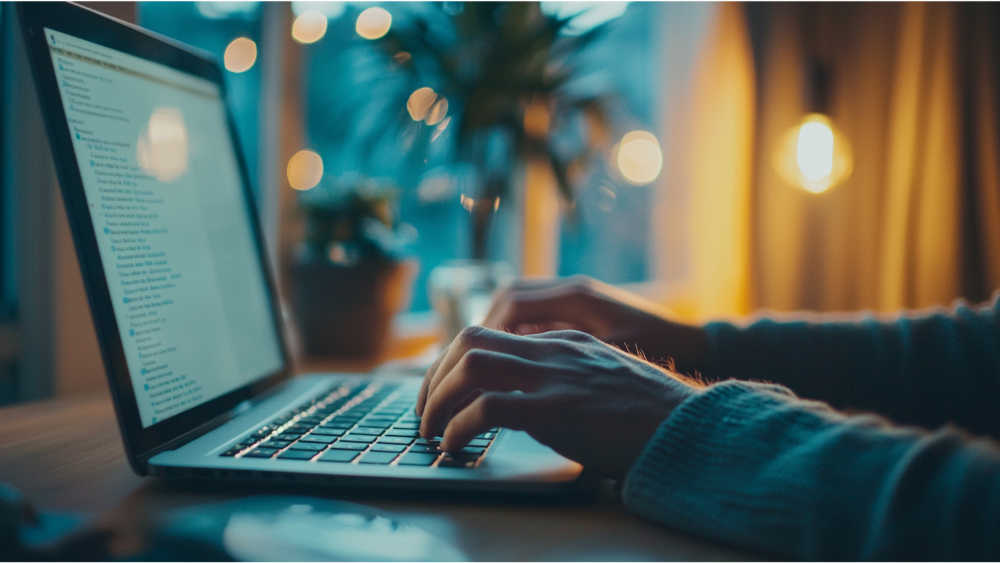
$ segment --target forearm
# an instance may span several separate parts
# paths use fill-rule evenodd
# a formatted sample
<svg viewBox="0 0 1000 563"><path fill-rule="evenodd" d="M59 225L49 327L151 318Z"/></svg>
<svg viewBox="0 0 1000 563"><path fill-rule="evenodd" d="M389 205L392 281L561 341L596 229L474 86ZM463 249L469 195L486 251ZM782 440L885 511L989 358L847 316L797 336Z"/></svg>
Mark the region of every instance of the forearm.
<svg viewBox="0 0 1000 563"><path fill-rule="evenodd" d="M962 305L947 309L889 319L861 315L850 321L808 320L786 321L761 320L744 328L718 322L706 326L709 344L708 376L714 379L766 380L786 385L801 396L825 401L838 408L853 408L879 412L898 422L935 426L951 421L975 431L1000 435L1000 421L991 399L1000 396L1000 350L996 308L973 308Z"/></svg>
<svg viewBox="0 0 1000 563"><path fill-rule="evenodd" d="M874 416L846 417L819 403L803 401L775 386L736 382L720 383L684 403L663 423L627 477L623 493L626 506L645 517L712 539L800 559L995 559L1000 557L1000 512L1000 452L992 442L969 441L951 429L933 434L915 430L890 428Z"/></svg>

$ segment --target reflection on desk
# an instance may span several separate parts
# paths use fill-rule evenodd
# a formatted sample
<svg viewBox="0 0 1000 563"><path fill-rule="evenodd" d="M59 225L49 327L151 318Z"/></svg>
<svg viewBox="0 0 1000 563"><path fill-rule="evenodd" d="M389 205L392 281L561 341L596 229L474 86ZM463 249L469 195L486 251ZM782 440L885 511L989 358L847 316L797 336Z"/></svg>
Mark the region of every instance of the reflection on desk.
<svg viewBox="0 0 1000 563"><path fill-rule="evenodd" d="M210 484L141 478L132 473L125 458L111 403L107 395L81 399L58 399L0 409L0 480L20 488L30 500L43 509L76 511L92 516L97 524L115 532L114 551L120 555L140 553L158 516L173 508L264 493L304 495L347 500L386 511L399 520L421 528L454 545L473 560L722 560L747 559L748 555L686 536L627 514L607 482L595 490L558 498L542 498L474 495L456 492L382 493L372 490L346 490L240 484Z"/></svg>

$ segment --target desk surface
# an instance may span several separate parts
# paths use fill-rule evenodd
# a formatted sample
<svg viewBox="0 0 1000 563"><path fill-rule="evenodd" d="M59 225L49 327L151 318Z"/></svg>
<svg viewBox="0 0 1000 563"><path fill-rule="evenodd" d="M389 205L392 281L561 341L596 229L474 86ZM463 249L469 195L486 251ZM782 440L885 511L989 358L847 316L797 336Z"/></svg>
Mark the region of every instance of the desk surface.
<svg viewBox="0 0 1000 563"><path fill-rule="evenodd" d="M138 477L128 467L108 395L74 399L56 399L0 409L0 480L20 488L35 505L44 510L65 510L89 514L98 525L115 531L114 551L122 555L142 552L146 530L165 509L258 493L302 494L347 500L381 509L453 543L472 560L719 560L748 559L748 555L686 536L640 519L624 511L617 495L605 486L595 492L559 499L496 497L470 499L459 493L423 493L382 495L375 491L348 493L331 489L310 489L241 484L224 488Z"/></svg>

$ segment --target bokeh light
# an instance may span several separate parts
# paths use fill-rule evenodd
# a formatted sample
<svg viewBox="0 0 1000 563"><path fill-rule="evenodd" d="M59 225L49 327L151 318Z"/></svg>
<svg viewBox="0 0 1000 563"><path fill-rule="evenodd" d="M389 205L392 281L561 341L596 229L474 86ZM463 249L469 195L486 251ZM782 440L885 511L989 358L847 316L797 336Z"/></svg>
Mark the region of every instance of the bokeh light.
<svg viewBox="0 0 1000 563"><path fill-rule="evenodd" d="M300 43L307 44L313 43L321 39L326 33L328 25L328 17L319 11L311 10L303 13L296 18L292 27L292 35L294 39Z"/></svg>
<svg viewBox="0 0 1000 563"><path fill-rule="evenodd" d="M833 125L828 116L813 113L807 116L787 132L775 156L774 161L776 169L787 182L812 193L823 193L847 179L852 171L853 152L849 142Z"/></svg>
<svg viewBox="0 0 1000 563"><path fill-rule="evenodd" d="M224 60L225 68L231 72L236 73L242 73L252 68L255 63L257 56L257 47L254 41L245 37L241 37L233 40L227 47L224 54Z"/></svg>
<svg viewBox="0 0 1000 563"><path fill-rule="evenodd" d="M380 38L387 34L391 26L392 18L391 14L386 10L380 7L371 7L364 10L359 16L356 23L356 32L362 37L366 39L373 40Z"/></svg>
<svg viewBox="0 0 1000 563"><path fill-rule="evenodd" d="M796 162L803 175L812 182L816 182L822 178L831 174L833 170L834 150L834 137L833 132L829 125L820 121L809 121L801 125L798 136L796 155Z"/></svg>
<svg viewBox="0 0 1000 563"><path fill-rule="evenodd" d="M415 121L421 121L426 118L432 106L437 98L437 94L430 87L422 87L413 92L410 96L407 102L407 110L411 118Z"/></svg>
<svg viewBox="0 0 1000 563"><path fill-rule="evenodd" d="M287 176L290 186L295 189L301 191L308 190L318 185L323 175L323 162L321 157L316 153L310 150L299 150L289 161L287 168Z"/></svg>
<svg viewBox="0 0 1000 563"><path fill-rule="evenodd" d="M188 167L189 142L187 129L180 109L173 107L158 107L152 114L148 122L142 129L136 143L136 161L142 169L162 182L172 182L184 174Z"/></svg>
<svg viewBox="0 0 1000 563"><path fill-rule="evenodd" d="M439 96L429 111L425 119L426 123L433 126L441 122L446 117L448 110L448 102L446 98L442 96Z"/></svg>
<svg viewBox="0 0 1000 563"><path fill-rule="evenodd" d="M662 168L662 153L658 141L654 135L646 131L637 130L627 133L618 145L616 160L618 168L622 175L631 185L642 185L650 183L657 178Z"/></svg>

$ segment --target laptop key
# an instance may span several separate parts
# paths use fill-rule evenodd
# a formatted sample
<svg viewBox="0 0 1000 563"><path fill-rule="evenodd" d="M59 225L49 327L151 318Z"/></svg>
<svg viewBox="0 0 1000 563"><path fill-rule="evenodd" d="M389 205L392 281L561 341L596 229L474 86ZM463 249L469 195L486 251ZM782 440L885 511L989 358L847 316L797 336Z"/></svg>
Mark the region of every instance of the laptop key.
<svg viewBox="0 0 1000 563"><path fill-rule="evenodd" d="M386 436L406 437L411 438L415 438L419 437L419 432L415 430L393 429L386 432Z"/></svg>
<svg viewBox="0 0 1000 563"><path fill-rule="evenodd" d="M465 454L477 456L481 456L484 452L486 448L478 447L467 446L462 449L460 453Z"/></svg>
<svg viewBox="0 0 1000 563"><path fill-rule="evenodd" d="M331 449L322 454L318 459L318 461L329 462L335 462L348 463L354 460L360 453L356 451L344 450L333 450Z"/></svg>
<svg viewBox="0 0 1000 563"><path fill-rule="evenodd" d="M279 450L272 448L257 448L246 454L244 457L259 458L269 458L273 456Z"/></svg>
<svg viewBox="0 0 1000 563"><path fill-rule="evenodd" d="M406 450L406 445L386 444L376 444L372 446L371 451L380 452L391 452L400 453Z"/></svg>
<svg viewBox="0 0 1000 563"><path fill-rule="evenodd" d="M477 439L472 439L468 445L475 447L484 447L489 446L491 440Z"/></svg>
<svg viewBox="0 0 1000 563"><path fill-rule="evenodd" d="M393 427L396 429L415 430L419 430L420 423L414 422L413 423L409 422L400 422Z"/></svg>
<svg viewBox="0 0 1000 563"><path fill-rule="evenodd" d="M475 437L478 439L484 439L491 440L495 437L496 433L492 432L486 432Z"/></svg>
<svg viewBox="0 0 1000 563"><path fill-rule="evenodd" d="M391 463L396 458L398 454L394 452L369 452L362 457L359 463L366 464L376 464L385 465Z"/></svg>
<svg viewBox="0 0 1000 563"><path fill-rule="evenodd" d="M441 438L425 439L427 438L419 438L416 440L416 444L421 445L439 445Z"/></svg>
<svg viewBox="0 0 1000 563"><path fill-rule="evenodd" d="M331 449L349 450L358 451L362 451L368 448L369 444L365 443L349 442L338 441L331 445Z"/></svg>
<svg viewBox="0 0 1000 563"><path fill-rule="evenodd" d="M373 442L378 436L362 435L357 435L352 433L340 438L339 442L352 442L365 443L367 444Z"/></svg>
<svg viewBox="0 0 1000 563"><path fill-rule="evenodd" d="M237 446L221 454L221 457L232 457L243 451L244 448L240 446Z"/></svg>
<svg viewBox="0 0 1000 563"><path fill-rule="evenodd" d="M341 428L322 428L314 429L311 433L311 435L321 435L325 436L338 437L344 435L346 432L346 430Z"/></svg>
<svg viewBox="0 0 1000 563"><path fill-rule="evenodd" d="M437 454L427 453L417 453L412 451L404 455L400 460L399 465L430 466L437 460L438 456Z"/></svg>
<svg viewBox="0 0 1000 563"><path fill-rule="evenodd" d="M386 444L402 444L407 445L413 442L413 438L406 437L390 436L382 437L379 441L379 443Z"/></svg>
<svg viewBox="0 0 1000 563"><path fill-rule="evenodd" d="M318 451L291 449L281 453L277 457L280 459L305 460L309 460L318 455Z"/></svg>
<svg viewBox="0 0 1000 563"><path fill-rule="evenodd" d="M328 429L348 429L354 426L356 424L353 422L345 422L335 418L334 420L323 425L323 428Z"/></svg>
<svg viewBox="0 0 1000 563"><path fill-rule="evenodd" d="M292 445L290 449L302 450L321 451L327 448L327 443L323 443L307 442L299 441Z"/></svg>
<svg viewBox="0 0 1000 563"><path fill-rule="evenodd" d="M311 442L327 444L334 442L338 438L335 436L330 436L309 434L301 439L301 442Z"/></svg>
<svg viewBox="0 0 1000 563"><path fill-rule="evenodd" d="M397 420L398 416L379 416L371 416L365 419L366 422L370 422L378 424L391 424Z"/></svg>
<svg viewBox="0 0 1000 563"><path fill-rule="evenodd" d="M385 430L381 428L376 428L364 426L359 426L351 431L352 434L373 436L377 436L381 435Z"/></svg>
<svg viewBox="0 0 1000 563"><path fill-rule="evenodd" d="M384 430L392 426L392 422L370 421L372 420L365 420L360 422L358 427L374 428Z"/></svg>

